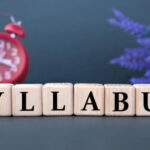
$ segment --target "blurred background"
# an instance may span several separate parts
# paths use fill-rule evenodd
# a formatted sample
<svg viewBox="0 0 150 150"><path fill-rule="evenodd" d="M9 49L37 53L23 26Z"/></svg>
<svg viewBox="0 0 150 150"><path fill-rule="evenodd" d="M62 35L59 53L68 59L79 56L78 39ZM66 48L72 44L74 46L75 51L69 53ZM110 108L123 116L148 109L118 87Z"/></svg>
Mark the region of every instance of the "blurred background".
<svg viewBox="0 0 150 150"><path fill-rule="evenodd" d="M28 52L30 57L31 65L30 72L26 81L32 83L61 82L82 82L105 83L129 83L129 79L133 76L139 78L141 73L133 71L131 71L116 65L110 65L108 61L119 56L123 53L124 48L128 47L133 48L138 47L134 37L120 29L111 25L107 21L109 18L114 16L112 10L114 8L120 10L127 16L138 22L148 25L150 24L149 10L150 6L150 1L146 0L107 0L34 0L1 0L0 8L0 12L6 12L12 14L18 20L23 20L23 26L27 33L26 39L22 41ZM0 23L0 31L3 32L3 27L9 22L9 18L1 16Z"/></svg>

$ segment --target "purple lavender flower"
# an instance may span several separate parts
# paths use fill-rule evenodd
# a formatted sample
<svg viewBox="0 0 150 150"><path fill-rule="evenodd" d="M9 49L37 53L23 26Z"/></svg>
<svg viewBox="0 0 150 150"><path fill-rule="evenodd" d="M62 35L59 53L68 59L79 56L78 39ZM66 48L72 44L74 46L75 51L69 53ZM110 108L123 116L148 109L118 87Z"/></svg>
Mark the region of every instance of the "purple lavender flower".
<svg viewBox="0 0 150 150"><path fill-rule="evenodd" d="M138 48L136 49L125 49L125 54L121 56L118 58L116 58L110 61L111 64L118 64L123 67L134 70L142 71L144 69L150 69L150 62L148 61L150 56L150 51L146 49Z"/></svg>
<svg viewBox="0 0 150 150"><path fill-rule="evenodd" d="M136 36L137 38L137 43L143 47L131 49L129 48L125 49L125 51L124 55L121 56L110 61L110 64L118 64L123 67L134 70L141 71L145 71L145 74L140 78L131 78L130 81L132 83L150 83L150 26L146 26L139 23L133 21L125 16L124 15L124 14L119 11L114 9L113 11L115 16L117 17L117 19L113 18L111 18L108 20L111 25L117 26L123 29L127 32L130 32L130 34Z"/></svg>
<svg viewBox="0 0 150 150"><path fill-rule="evenodd" d="M118 26L123 29L127 32L130 32L131 35L134 35L139 38L144 37L148 34L150 34L150 30L146 30L150 28L150 27L148 27L139 23L135 22L128 18L124 16L124 14L119 11L115 9L113 9L114 14L117 18L118 19L112 18L111 17L108 21L109 23L113 25Z"/></svg>
<svg viewBox="0 0 150 150"><path fill-rule="evenodd" d="M134 84L136 83L141 84L145 84L150 83L150 78L146 78L145 77L141 78L131 78L130 82Z"/></svg>
<svg viewBox="0 0 150 150"><path fill-rule="evenodd" d="M145 38L141 39L137 39L137 43L140 45L145 47L146 48L150 48L150 38Z"/></svg>
<svg viewBox="0 0 150 150"><path fill-rule="evenodd" d="M115 9L113 9L114 15L120 20L126 19L126 18L123 13Z"/></svg>

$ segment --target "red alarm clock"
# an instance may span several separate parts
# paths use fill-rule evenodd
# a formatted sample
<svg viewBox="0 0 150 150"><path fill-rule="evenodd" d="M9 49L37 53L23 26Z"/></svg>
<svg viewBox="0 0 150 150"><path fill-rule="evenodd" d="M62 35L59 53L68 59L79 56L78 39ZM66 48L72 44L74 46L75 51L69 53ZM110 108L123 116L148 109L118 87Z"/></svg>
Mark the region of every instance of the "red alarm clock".
<svg viewBox="0 0 150 150"><path fill-rule="evenodd" d="M6 14L5 15L5 16L9 16L12 22L12 23L6 25L4 29L6 33L4 33L0 32L0 83L22 83L25 79L27 76L29 69L29 57L25 48L22 44L17 38L18 37L22 38L24 39L26 35L25 31L23 27L21 27L21 23L20 21L16 22L13 16Z"/></svg>

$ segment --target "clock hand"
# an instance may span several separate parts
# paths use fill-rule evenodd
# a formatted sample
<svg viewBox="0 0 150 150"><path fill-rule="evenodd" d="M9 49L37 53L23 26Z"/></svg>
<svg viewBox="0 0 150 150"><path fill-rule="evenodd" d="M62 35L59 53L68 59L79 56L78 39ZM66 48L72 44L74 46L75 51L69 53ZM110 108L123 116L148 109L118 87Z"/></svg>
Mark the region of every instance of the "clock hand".
<svg viewBox="0 0 150 150"><path fill-rule="evenodd" d="M11 63L13 62L9 59L0 59L4 62L12 64Z"/></svg>
<svg viewBox="0 0 150 150"><path fill-rule="evenodd" d="M13 65L11 60L9 59L0 59L0 63L1 63L10 67L14 67L14 65Z"/></svg>
<svg viewBox="0 0 150 150"><path fill-rule="evenodd" d="M3 65L11 66L5 62L4 62L0 60L0 64L5 64Z"/></svg>

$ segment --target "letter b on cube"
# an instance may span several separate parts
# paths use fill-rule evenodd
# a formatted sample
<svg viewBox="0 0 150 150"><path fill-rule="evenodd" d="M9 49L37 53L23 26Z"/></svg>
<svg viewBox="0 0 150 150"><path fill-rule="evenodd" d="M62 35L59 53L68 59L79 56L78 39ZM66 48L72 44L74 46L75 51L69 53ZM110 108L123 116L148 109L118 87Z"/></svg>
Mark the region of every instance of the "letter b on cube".
<svg viewBox="0 0 150 150"><path fill-rule="evenodd" d="M135 115L135 90L134 86L126 84L105 84L105 115L108 116L131 116Z"/></svg>

